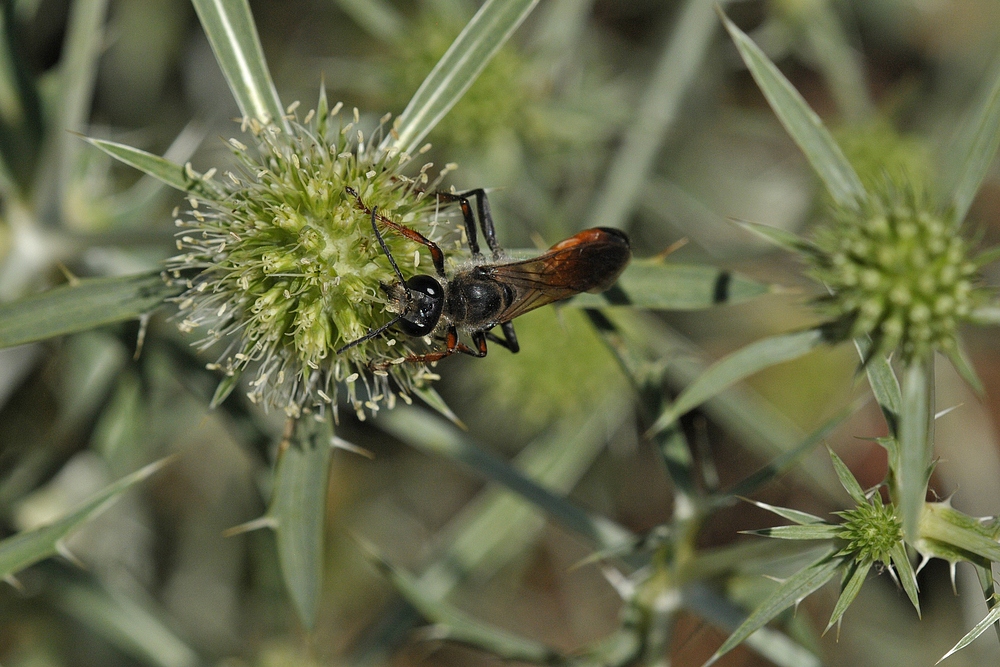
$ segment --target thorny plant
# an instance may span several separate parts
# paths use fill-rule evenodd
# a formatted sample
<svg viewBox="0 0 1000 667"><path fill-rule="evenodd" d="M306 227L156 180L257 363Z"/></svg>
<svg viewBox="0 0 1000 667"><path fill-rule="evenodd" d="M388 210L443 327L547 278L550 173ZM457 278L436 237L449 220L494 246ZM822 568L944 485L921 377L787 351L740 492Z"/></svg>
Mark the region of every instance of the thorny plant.
<svg viewBox="0 0 1000 667"><path fill-rule="evenodd" d="M976 254L960 228L1000 141L1000 84L994 84L958 141L959 167L943 189L897 173L860 178L813 112L750 39L723 17L746 65L825 186L831 203L826 222L807 238L754 224L747 227L799 256L821 288L814 302L822 324L754 343L707 368L673 399L667 385L678 347L662 325L629 309L585 311L631 381L647 434L674 486L673 517L641 537L603 517L582 510L552 490L568 491L592 460L585 457L632 416L630 400L610 395L606 407L533 440L517 470L479 450L462 434L416 413L397 410L380 417L379 426L414 445L447 453L506 485L589 541L623 602L618 629L570 653L474 620L454 607L448 597L463 575L448 569L455 563L483 567L492 545L497 552L532 538L529 509L488 498L462 535L416 577L392 565L371 549L400 594L433 625L425 636L464 642L505 658L557 665L666 665L680 611L693 612L724 628L737 607L737 595L712 584L792 555L800 567L763 596L710 662L743 642L780 665L815 665L818 659L784 632L755 634L789 607L840 574L841 592L826 629L838 626L872 569L891 573L919 613L917 579L910 555L974 564L991 611L952 651L963 648L1000 618L991 566L1000 560L997 524L924 499L933 465L933 355L945 354L973 386L980 386L958 339L962 324L997 324L999 308L980 271L996 253ZM392 319L382 286L397 280L369 227L371 209L436 239L447 237L433 193L450 166L432 178L430 165L411 172L420 143L535 3L487 1L425 81L400 119L381 138L359 132L360 115L341 125L322 92L317 107L298 121L295 105L284 109L274 92L247 7L195 0L195 6L244 116L243 138L230 140L237 165L203 173L121 144L94 139L90 143L188 195L189 210L175 216L180 254L168 261L167 284L145 276L91 281L6 306L0 314L0 337L8 346L132 318L167 298L178 304L180 328L210 357L209 371L223 374L212 403L228 410L227 396L242 383L252 403L281 407L289 416L270 486L270 508L253 526L272 527L285 586L305 627L315 626L324 565L324 520L331 445L351 446L334 434L328 413L337 411L338 390L359 419L415 392L449 416L447 408L426 385L437 376L421 364L397 364L415 343L388 335L347 346ZM854 503L832 522L802 511L757 503L794 524L756 531L781 542L699 549L699 531L720 508L756 491L825 438L843 414L823 425L760 472L722 491L710 457L691 439L689 413L736 381L778 361L793 359L821 345L854 341L865 374L887 421L888 435L877 440L889 455L884 482L866 491L832 451L835 474ZM155 463L119 480L75 511L50 524L0 541L0 574L8 577L57 552L70 556L64 537L129 487L158 469ZM658 285L681 277L657 260L622 278L620 302L670 308ZM428 262L419 245L385 234L405 278ZM705 307L724 300L716 288L733 276L706 271L685 284L683 298L708 291ZM45 314L81 303L69 328L48 325ZM684 20L712 15L708 2L686 3ZM65 590L89 591L64 576ZM118 409L132 407L125 390ZM102 303L112 312L94 315Z"/></svg>

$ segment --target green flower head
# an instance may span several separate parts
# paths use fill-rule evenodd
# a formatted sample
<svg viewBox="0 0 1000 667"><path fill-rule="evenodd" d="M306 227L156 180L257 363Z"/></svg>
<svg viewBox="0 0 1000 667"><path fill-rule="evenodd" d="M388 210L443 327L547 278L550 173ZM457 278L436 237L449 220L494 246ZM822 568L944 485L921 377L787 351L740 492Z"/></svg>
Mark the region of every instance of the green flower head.
<svg viewBox="0 0 1000 667"><path fill-rule="evenodd" d="M393 337L391 332L343 349L394 318L387 288L399 280L372 230L372 212L431 237L439 237L438 205L426 191L434 189L448 167L431 183L426 164L413 179L402 172L412 156L365 142L356 109L352 123L334 122L342 105L329 110L322 95L317 110L308 113L302 122L290 117L291 133L250 120L242 123L247 142L230 139L239 167L225 174L223 195L212 201L190 198L191 209L175 223L182 228L177 244L182 253L169 261L172 278L187 287L178 300L183 332L204 332L197 344L202 349L222 349L217 362L208 366L226 374L214 401L224 398L244 371L253 370L248 395L252 401L284 409L290 415L330 407L336 412L338 386L345 386L347 399L360 417L384 404L392 408L398 396L409 403L409 392L436 378L424 364L404 362L412 341ZM383 228L384 240L406 279L432 264L423 246Z"/></svg>
<svg viewBox="0 0 1000 667"><path fill-rule="evenodd" d="M859 211L835 206L831 222L818 229L814 239L814 252L808 254L812 276L827 286L830 294L820 300L824 310L842 324L846 338L870 334L879 351L888 352L898 348L905 359L920 357L934 350L950 353L956 348L959 325L970 320L975 309L986 301L986 291L979 287L978 264L970 258L970 245L958 232L950 217L937 211L922 197L883 181L883 188L872 195Z"/></svg>
<svg viewBox="0 0 1000 667"><path fill-rule="evenodd" d="M844 520L839 528L838 537L847 542L840 553L854 557L864 564L878 563L890 565L892 550L902 543L902 524L896 513L894 505L884 505L876 491L868 503L860 503L852 509L836 513Z"/></svg>

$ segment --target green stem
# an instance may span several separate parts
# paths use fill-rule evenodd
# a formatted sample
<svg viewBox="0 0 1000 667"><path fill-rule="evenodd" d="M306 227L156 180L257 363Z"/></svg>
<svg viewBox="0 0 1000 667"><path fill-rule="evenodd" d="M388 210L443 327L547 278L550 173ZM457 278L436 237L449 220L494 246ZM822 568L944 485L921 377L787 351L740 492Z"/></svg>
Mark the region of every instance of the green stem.
<svg viewBox="0 0 1000 667"><path fill-rule="evenodd" d="M910 361L903 370L902 401L899 430L899 469L894 471L905 537L910 544L917 538L920 515L924 504L930 471L933 448L934 382L934 354L929 354L922 358Z"/></svg>

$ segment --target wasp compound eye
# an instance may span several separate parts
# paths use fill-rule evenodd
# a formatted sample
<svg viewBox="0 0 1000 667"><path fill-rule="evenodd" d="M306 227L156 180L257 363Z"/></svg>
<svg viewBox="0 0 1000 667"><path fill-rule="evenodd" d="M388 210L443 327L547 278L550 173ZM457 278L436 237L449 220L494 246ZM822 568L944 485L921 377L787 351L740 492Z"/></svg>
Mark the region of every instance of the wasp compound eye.
<svg viewBox="0 0 1000 667"><path fill-rule="evenodd" d="M420 274L407 280L406 285L410 301L406 316L398 324L405 334L412 336L424 336L432 332L440 319L444 303L444 290L436 279L428 275Z"/></svg>

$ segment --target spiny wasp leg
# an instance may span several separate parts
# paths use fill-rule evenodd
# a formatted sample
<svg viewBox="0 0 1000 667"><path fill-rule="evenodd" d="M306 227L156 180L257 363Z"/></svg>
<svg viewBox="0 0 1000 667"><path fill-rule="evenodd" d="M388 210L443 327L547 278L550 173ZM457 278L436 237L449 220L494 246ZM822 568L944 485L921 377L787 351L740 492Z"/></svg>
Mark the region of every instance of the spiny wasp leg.
<svg viewBox="0 0 1000 667"><path fill-rule="evenodd" d="M462 353L479 358L487 356L486 332L473 332L472 338L476 348L471 348L459 341L457 328L453 325L448 328L446 336L446 349L428 353L408 356L404 359L406 363L432 363L457 353Z"/></svg>
<svg viewBox="0 0 1000 667"><path fill-rule="evenodd" d="M474 258L482 257L479 247L477 235L475 218L469 198L475 198L477 211L481 228L494 260L502 259L504 253L497 240L487 195L484 189L479 188L461 193L438 192L434 193L438 201L451 202L459 202L462 212L467 233L468 244Z"/></svg>
<svg viewBox="0 0 1000 667"><path fill-rule="evenodd" d="M463 353L478 358L482 358L488 355L487 339L497 343L514 353L518 352L519 348L512 324L508 322L502 325L506 338L502 338L489 332L482 331L472 332L471 337L475 347L471 348L460 341L458 335L457 328L453 326L449 327L445 337L446 347L438 351L421 354L411 354L403 359L403 363L433 363L457 353ZM383 370L389 367L394 362L384 362L369 365L374 370Z"/></svg>
<svg viewBox="0 0 1000 667"><path fill-rule="evenodd" d="M513 353L519 352L519 346L512 322L505 322L500 325L503 333L503 337L498 336L489 331L485 333L486 338L504 347Z"/></svg>
<svg viewBox="0 0 1000 667"><path fill-rule="evenodd" d="M372 208L368 207L354 188L348 186L345 191L356 200L358 207L367 214L371 214L386 227L392 229L413 242L423 245L428 248L436 273L441 277L445 277L444 262L444 255L438 245L415 230L394 221L381 214L376 215ZM376 227L376 234L379 232Z"/></svg>

